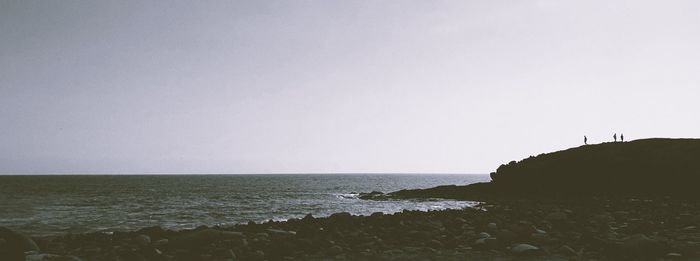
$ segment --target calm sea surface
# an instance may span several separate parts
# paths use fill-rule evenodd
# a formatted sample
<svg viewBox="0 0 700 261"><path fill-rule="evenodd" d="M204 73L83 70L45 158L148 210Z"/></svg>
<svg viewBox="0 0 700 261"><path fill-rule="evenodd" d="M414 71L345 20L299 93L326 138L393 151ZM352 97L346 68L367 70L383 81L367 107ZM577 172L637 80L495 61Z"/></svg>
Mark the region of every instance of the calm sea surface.
<svg viewBox="0 0 700 261"><path fill-rule="evenodd" d="M132 230L149 226L160 226L173 229L193 228L199 225L226 225L251 221L278 220L300 218L309 213L319 217L343 211L358 215L366 215L379 211L387 213L399 212L404 209L419 210L433 210L449 208L461 208L471 206L473 202L443 200L431 201L400 200L394 201L367 201L356 198L358 192L382 191L387 192L403 189L422 188L451 184L467 184L489 180L488 175L447 175L361 174L302 174L298 175L122 175L0 176L0 225L34 235L104 231Z"/></svg>

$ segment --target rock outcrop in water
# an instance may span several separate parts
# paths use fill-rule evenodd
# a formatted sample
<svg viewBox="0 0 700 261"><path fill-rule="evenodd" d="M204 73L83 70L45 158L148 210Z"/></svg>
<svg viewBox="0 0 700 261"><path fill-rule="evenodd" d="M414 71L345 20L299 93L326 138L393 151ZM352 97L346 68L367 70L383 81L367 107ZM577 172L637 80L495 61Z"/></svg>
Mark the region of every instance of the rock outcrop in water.
<svg viewBox="0 0 700 261"><path fill-rule="evenodd" d="M514 161L500 166L491 176L492 182L462 186L445 186L419 190L404 190L387 194L383 197L410 198L426 198L482 199L503 196L535 196L539 195L548 196L555 195L564 196L611 195L644 195L700 196L697 186L700 182L700 139L645 139L628 142L617 142L583 146L527 158L518 162ZM368 200L373 197L363 197Z"/></svg>

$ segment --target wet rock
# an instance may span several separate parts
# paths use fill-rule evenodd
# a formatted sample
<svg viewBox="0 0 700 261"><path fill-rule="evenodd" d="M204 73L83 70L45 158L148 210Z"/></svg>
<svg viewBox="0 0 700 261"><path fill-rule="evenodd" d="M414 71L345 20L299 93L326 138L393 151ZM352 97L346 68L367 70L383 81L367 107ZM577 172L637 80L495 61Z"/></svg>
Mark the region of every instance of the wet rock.
<svg viewBox="0 0 700 261"><path fill-rule="evenodd" d="M564 245L560 248L560 252L566 255L574 256L578 256L579 254L574 249L567 245Z"/></svg>
<svg viewBox="0 0 700 261"><path fill-rule="evenodd" d="M339 254L343 253L343 248L337 245L332 245L328 250L328 255L333 256L335 256Z"/></svg>
<svg viewBox="0 0 700 261"><path fill-rule="evenodd" d="M559 222L563 222L567 220L568 219L568 215L564 212L554 212L549 214L548 214L546 218L548 220L555 223Z"/></svg>
<svg viewBox="0 0 700 261"><path fill-rule="evenodd" d="M244 237L243 233L239 232L227 231L222 231L211 229L202 229L200 230L196 230L189 233L172 239L169 244L176 247L180 246L184 246L191 247L205 245L215 241L227 239L243 238Z"/></svg>
<svg viewBox="0 0 700 261"><path fill-rule="evenodd" d="M305 215L302 219L302 221L313 221L315 219L312 214L309 214Z"/></svg>
<svg viewBox="0 0 700 261"><path fill-rule="evenodd" d="M442 242L441 242L437 240L433 239L426 242L426 246L436 249L440 249L444 247L443 246Z"/></svg>
<svg viewBox="0 0 700 261"><path fill-rule="evenodd" d="M248 257L249 260L257 261L261 261L265 260L265 254L263 251L259 250L252 252Z"/></svg>
<svg viewBox="0 0 700 261"><path fill-rule="evenodd" d="M490 231L497 231L498 229L498 227L496 223L495 223L492 222L487 224L487 229Z"/></svg>
<svg viewBox="0 0 700 261"><path fill-rule="evenodd" d="M516 255L532 255L538 253L540 249L538 247L528 244L517 244L510 248L511 253L515 254Z"/></svg>
<svg viewBox="0 0 700 261"><path fill-rule="evenodd" d="M382 212L374 212L369 216L372 217L376 218L383 217L384 215L384 213Z"/></svg>
<svg viewBox="0 0 700 261"><path fill-rule="evenodd" d="M102 248L95 246L88 246L90 247L83 248L82 253L83 253L90 256L94 256L98 255L102 252Z"/></svg>
<svg viewBox="0 0 700 261"><path fill-rule="evenodd" d="M153 243L156 246L160 246L167 245L169 243L169 239L166 238L158 240Z"/></svg>
<svg viewBox="0 0 700 261"><path fill-rule="evenodd" d="M480 238L475 241L473 245L475 249L492 249L496 248L498 244L498 240L495 238L490 237L488 238Z"/></svg>
<svg viewBox="0 0 700 261"><path fill-rule="evenodd" d="M121 260L138 261L148 261L148 259L146 257L135 251L128 250L124 250L118 255Z"/></svg>
<svg viewBox="0 0 700 261"><path fill-rule="evenodd" d="M152 240L165 238L168 232L159 226L152 226L154 227L149 227L143 228L137 231L140 234L146 235L150 237Z"/></svg>
<svg viewBox="0 0 700 261"><path fill-rule="evenodd" d="M350 213L346 212L341 212L339 213L335 213L329 216L331 217L328 218L335 220L342 221L340 220L345 221L349 220L353 217L352 216Z"/></svg>
<svg viewBox="0 0 700 261"><path fill-rule="evenodd" d="M30 251L38 251L40 250L36 243L29 237L27 236L4 227L0 227L0 238L5 242L2 244L0 244L0 255L10 260L20 260L24 257L24 253Z"/></svg>
<svg viewBox="0 0 700 261"><path fill-rule="evenodd" d="M69 256L50 254L36 254L32 255L29 255L25 256L25 261L81 261L81 259L77 257L73 256Z"/></svg>
<svg viewBox="0 0 700 261"><path fill-rule="evenodd" d="M296 232L294 231L289 231L277 229L266 229L266 231L270 234L277 235L288 236L292 235L296 235Z"/></svg>
<svg viewBox="0 0 700 261"><path fill-rule="evenodd" d="M234 261L237 257L233 251L234 250L228 249L215 249L213 253L214 256L220 258L229 259L233 259Z"/></svg>
<svg viewBox="0 0 700 261"><path fill-rule="evenodd" d="M147 246L151 244L151 239L149 236L142 234L140 234L136 236L133 241L138 245L141 246Z"/></svg>
<svg viewBox="0 0 700 261"><path fill-rule="evenodd" d="M383 192L375 191L373 191L369 193L359 193L358 198L368 200L376 200L388 198L387 197Z"/></svg>
<svg viewBox="0 0 700 261"><path fill-rule="evenodd" d="M232 239L228 239L223 241L224 242L228 245L234 247L247 247L248 245L248 240L245 238L236 238Z"/></svg>
<svg viewBox="0 0 700 261"><path fill-rule="evenodd" d="M683 258L682 254L678 253L667 253L665 256L666 258L671 259L679 259Z"/></svg>
<svg viewBox="0 0 700 261"><path fill-rule="evenodd" d="M642 234L636 234L631 236L624 240L620 247L624 254L627 254L638 257L649 256L660 256L666 253L667 247L661 242L648 237Z"/></svg>
<svg viewBox="0 0 700 261"><path fill-rule="evenodd" d="M137 254L147 260L152 261L158 261L167 260L167 259L160 250L152 247L142 247L142 248L136 251Z"/></svg>
<svg viewBox="0 0 700 261"><path fill-rule="evenodd" d="M492 236L488 233L486 232L482 232L478 234L478 238L489 238Z"/></svg>
<svg viewBox="0 0 700 261"><path fill-rule="evenodd" d="M500 229L502 230L498 231L497 237L502 240L505 241L510 241L514 240L519 237L517 236L519 235L514 232L506 229Z"/></svg>
<svg viewBox="0 0 700 261"><path fill-rule="evenodd" d="M533 242L538 243L548 243L553 240L552 239L549 235L549 234L542 230L538 229L536 229L535 232L530 235L530 238Z"/></svg>

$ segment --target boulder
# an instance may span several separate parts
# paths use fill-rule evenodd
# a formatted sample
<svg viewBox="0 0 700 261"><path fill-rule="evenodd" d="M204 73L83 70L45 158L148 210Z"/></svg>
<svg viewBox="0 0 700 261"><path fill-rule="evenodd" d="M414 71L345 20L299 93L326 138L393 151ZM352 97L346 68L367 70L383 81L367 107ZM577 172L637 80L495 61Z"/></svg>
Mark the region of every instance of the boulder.
<svg viewBox="0 0 700 261"><path fill-rule="evenodd" d="M538 247L528 244L517 244L510 248L512 254L519 255L530 255L538 253L540 249Z"/></svg>
<svg viewBox="0 0 700 261"><path fill-rule="evenodd" d="M5 242L0 245L0 255L8 260L23 260L25 252L32 251L39 251L39 248L35 242L29 237L23 234L14 231L8 228L0 227L0 239Z"/></svg>
<svg viewBox="0 0 700 261"><path fill-rule="evenodd" d="M196 230L170 240L169 244L176 247L180 246L187 247L191 247L205 245L217 241L221 240L230 239L243 238L244 234L241 232L227 231L223 231L212 229L199 229L201 230Z"/></svg>
<svg viewBox="0 0 700 261"><path fill-rule="evenodd" d="M33 255L28 255L22 260L29 261L81 261L81 259L77 257L73 256L69 256L50 254L31 254Z"/></svg>

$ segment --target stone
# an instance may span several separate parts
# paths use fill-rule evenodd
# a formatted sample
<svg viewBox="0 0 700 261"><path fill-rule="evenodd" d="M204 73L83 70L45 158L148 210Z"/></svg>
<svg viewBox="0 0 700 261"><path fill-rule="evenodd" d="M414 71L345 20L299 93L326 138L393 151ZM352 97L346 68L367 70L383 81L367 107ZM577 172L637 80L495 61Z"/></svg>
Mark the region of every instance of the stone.
<svg viewBox="0 0 700 261"><path fill-rule="evenodd" d="M444 246L443 245L440 241L433 239L426 242L426 245L432 248L439 249L440 249Z"/></svg>
<svg viewBox="0 0 700 261"><path fill-rule="evenodd" d="M151 226L153 227L149 227L143 228L137 231L139 234L143 234L148 236L152 239L160 239L165 238L167 233L164 229L159 226Z"/></svg>
<svg viewBox="0 0 700 261"><path fill-rule="evenodd" d="M693 231L697 230L697 227L695 226L689 226L685 227L681 230L686 231Z"/></svg>
<svg viewBox="0 0 700 261"><path fill-rule="evenodd" d="M229 231L222 231L211 229L202 229L193 231L181 236L174 238L169 243L174 246L185 246L189 247L205 245L215 241L227 239L231 239L242 238L244 237L243 233L239 232Z"/></svg>
<svg viewBox="0 0 700 261"><path fill-rule="evenodd" d="M289 231L277 229L266 229L266 230L269 234L278 235L283 235L285 236L294 235L298 234L294 231Z"/></svg>
<svg viewBox="0 0 700 261"><path fill-rule="evenodd" d="M664 256L667 258L672 259L679 259L683 258L682 254L678 253L673 253L674 252L670 253L668 253Z"/></svg>
<svg viewBox="0 0 700 261"><path fill-rule="evenodd" d="M547 215L546 219L552 222L562 222L567 220L568 219L568 215L566 213L562 212L554 212Z"/></svg>
<svg viewBox="0 0 700 261"><path fill-rule="evenodd" d="M29 237L23 234L14 231L8 228L0 227L0 239L3 239L4 244L0 245L0 256L12 260L21 259L24 255L25 252L32 251L40 251L40 250L36 243Z"/></svg>
<svg viewBox="0 0 700 261"><path fill-rule="evenodd" d="M563 245L559 251L567 255L578 256L578 254L574 249L567 245Z"/></svg>
<svg viewBox="0 0 700 261"><path fill-rule="evenodd" d="M329 218L331 219L342 220L348 220L352 218L352 216L350 213L346 212L341 212L337 213L331 214Z"/></svg>
<svg viewBox="0 0 700 261"><path fill-rule="evenodd" d="M261 261L265 260L265 254L263 251L259 250L255 251L250 254L248 259L251 260L257 261Z"/></svg>
<svg viewBox="0 0 700 261"><path fill-rule="evenodd" d="M235 260L237 258L233 250L229 249L215 249L214 252L214 254L216 257L229 259L233 259Z"/></svg>
<svg viewBox="0 0 700 261"><path fill-rule="evenodd" d="M312 214L309 214L305 215L302 219L302 221L311 221L315 219Z"/></svg>
<svg viewBox="0 0 700 261"><path fill-rule="evenodd" d="M480 234L479 232L478 238L489 238L492 236L489 233L485 232L481 232Z"/></svg>
<svg viewBox="0 0 700 261"><path fill-rule="evenodd" d="M623 241L620 247L623 251L628 253L639 257L646 256L658 256L663 254L666 250L664 244L658 241L648 237L642 234L636 234L629 237Z"/></svg>
<svg viewBox="0 0 700 261"><path fill-rule="evenodd" d="M380 217L383 217L384 215L384 213L382 212L374 212L369 216L372 217L376 218Z"/></svg>
<svg viewBox="0 0 700 261"><path fill-rule="evenodd" d="M498 228L497 224L492 222L487 224L487 228L491 231L496 231Z"/></svg>
<svg viewBox="0 0 700 261"><path fill-rule="evenodd" d="M474 243L474 247L478 249L492 249L496 247L498 243L498 240L495 238L490 237L488 238L483 238L477 239Z"/></svg>
<svg viewBox="0 0 700 261"><path fill-rule="evenodd" d="M156 246L160 246L167 245L169 241L169 239L166 238L158 240L153 243Z"/></svg>
<svg viewBox="0 0 700 261"><path fill-rule="evenodd" d="M539 248L535 246L528 244L516 244L510 249L513 254L518 255L528 255L533 254L539 252Z"/></svg>
<svg viewBox="0 0 700 261"><path fill-rule="evenodd" d="M335 256L342 253L343 252L343 248L337 245L334 245L329 248L328 253L331 256Z"/></svg>
<svg viewBox="0 0 700 261"><path fill-rule="evenodd" d="M69 256L50 254L32 254L34 255L29 255L25 256L25 261L81 261L81 259L77 257L73 256Z"/></svg>
<svg viewBox="0 0 700 261"><path fill-rule="evenodd" d="M151 244L151 239L149 236L142 234L138 234L134 239L134 241L137 245L142 246L147 246Z"/></svg>

